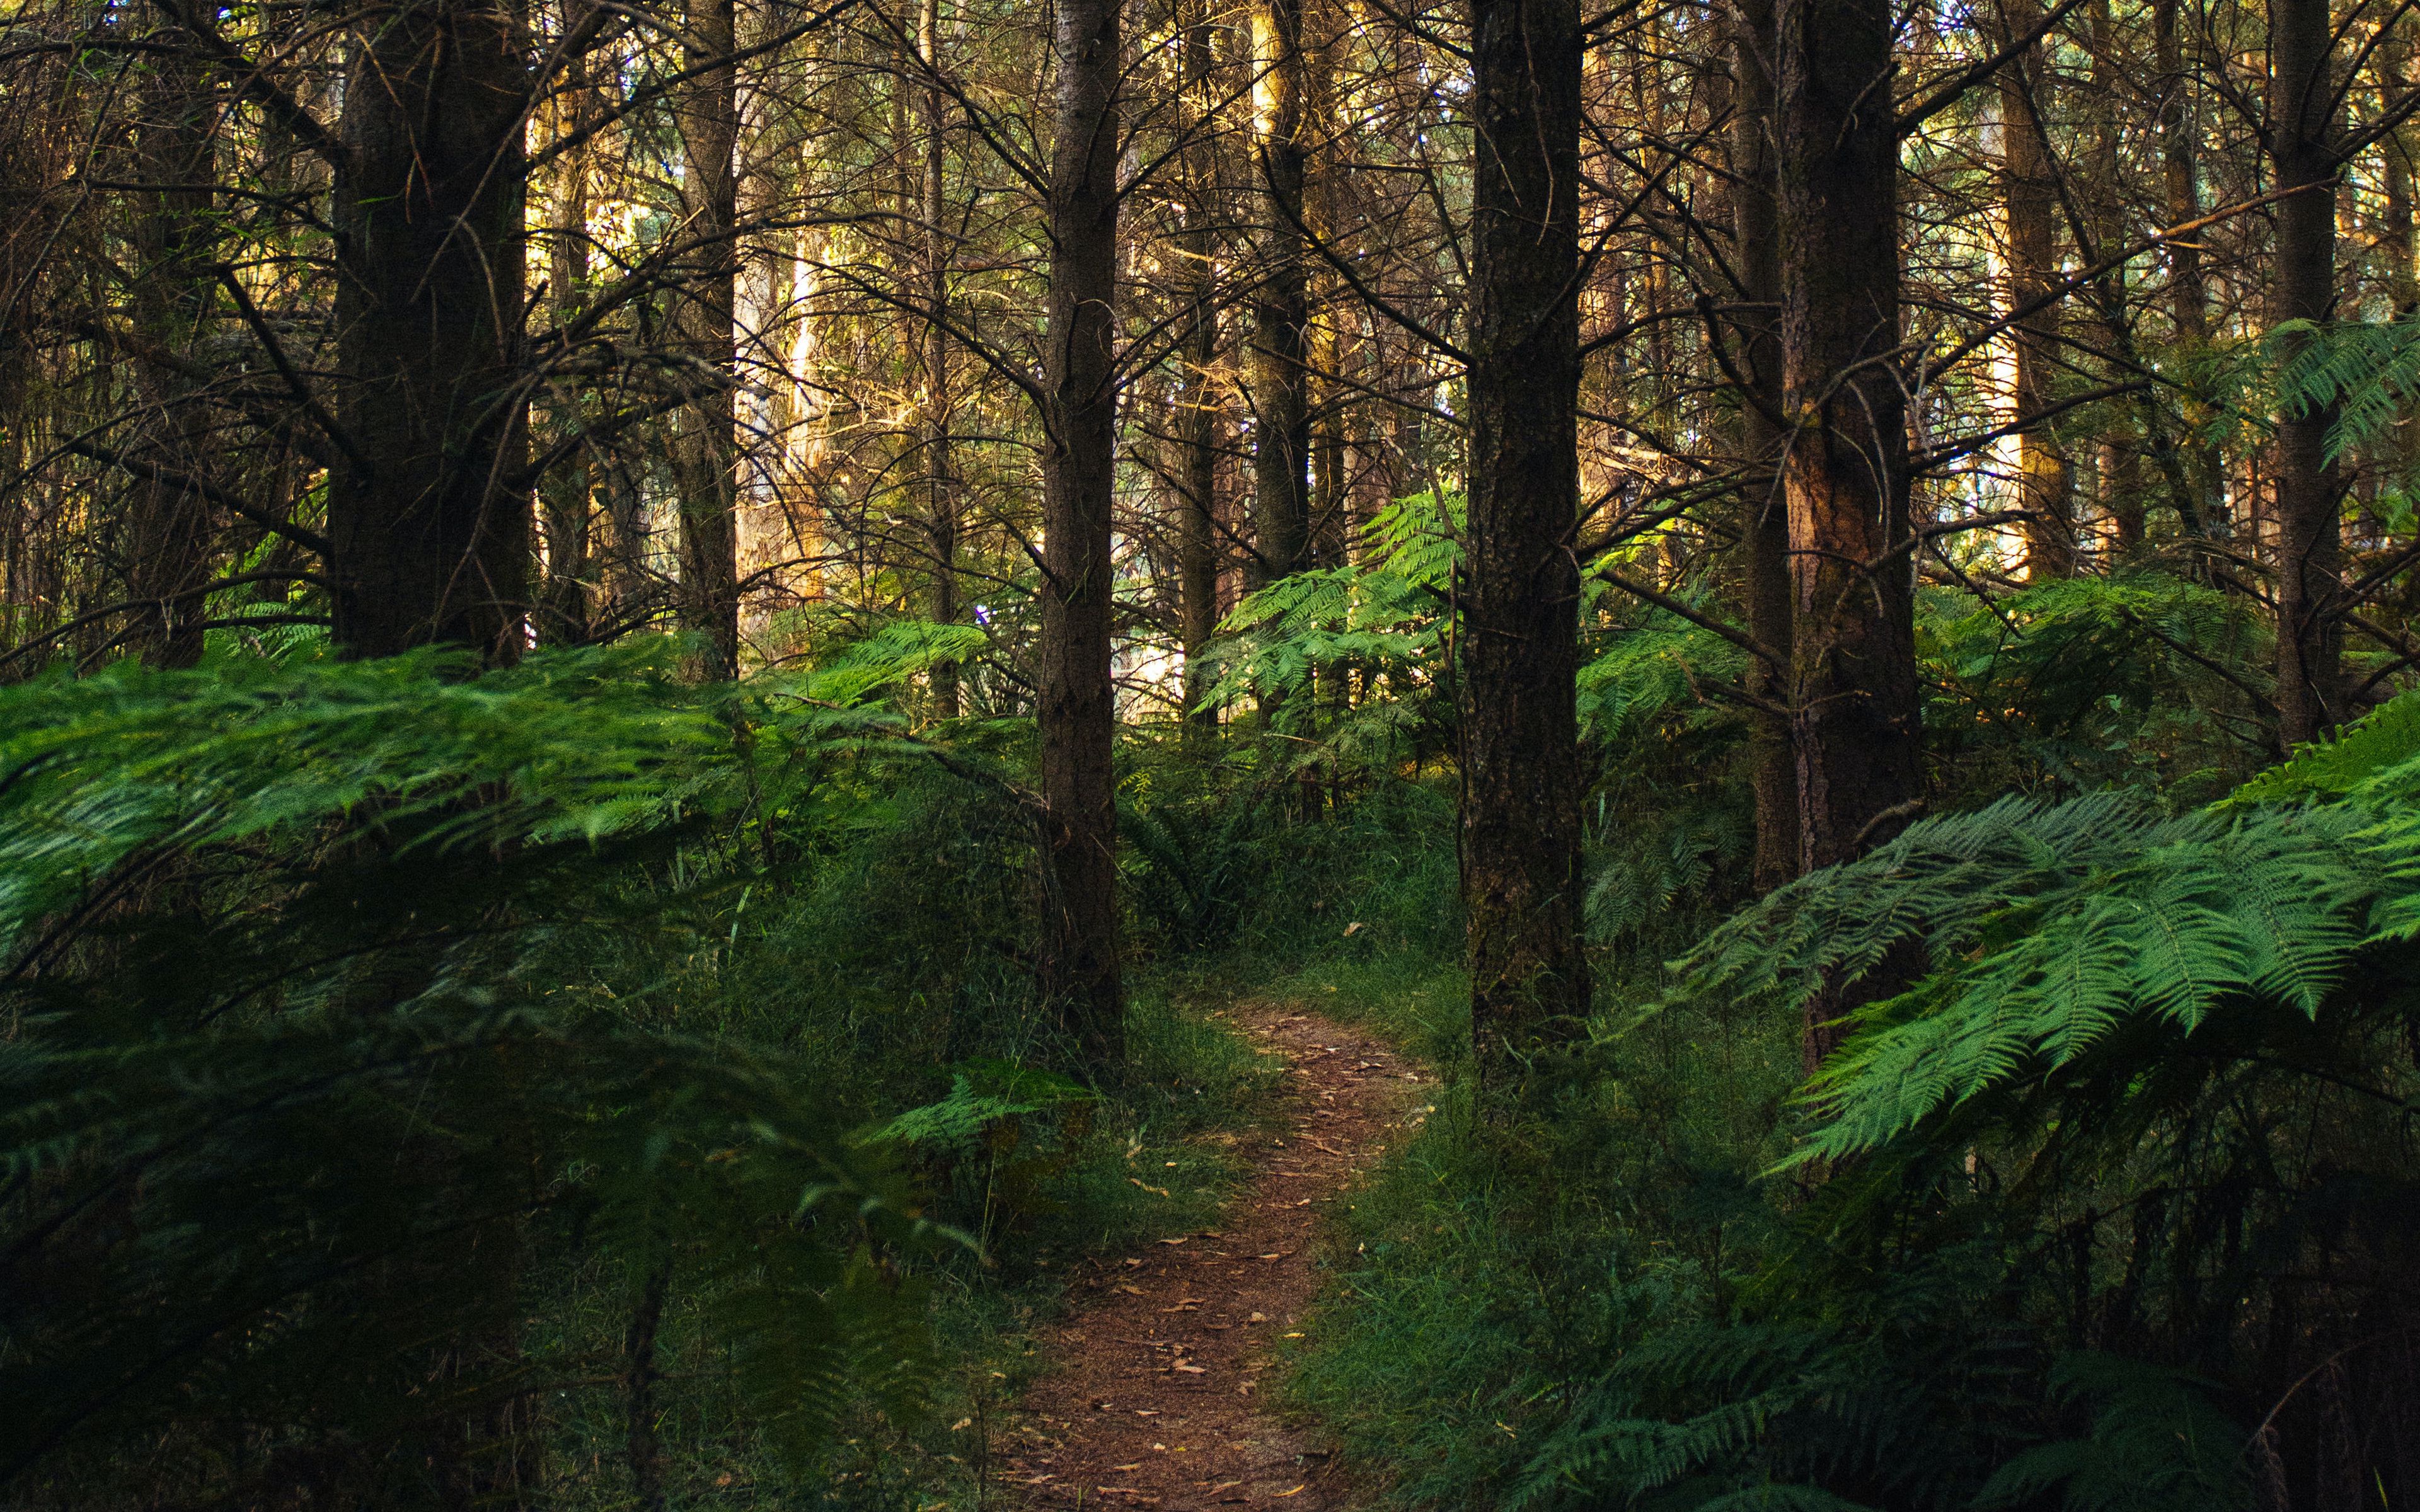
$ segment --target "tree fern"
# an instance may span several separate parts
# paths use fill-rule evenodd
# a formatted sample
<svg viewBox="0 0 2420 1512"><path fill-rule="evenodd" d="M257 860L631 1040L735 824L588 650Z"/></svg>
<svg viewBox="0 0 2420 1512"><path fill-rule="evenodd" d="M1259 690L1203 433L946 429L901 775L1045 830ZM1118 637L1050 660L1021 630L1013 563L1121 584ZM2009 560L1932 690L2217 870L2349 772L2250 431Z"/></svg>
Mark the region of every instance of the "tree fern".
<svg viewBox="0 0 2420 1512"><path fill-rule="evenodd" d="M2274 382L2280 409L2307 411L2333 406L2338 413L2327 440L2329 460L2372 445L2385 435L2420 391L2420 322L2402 319L2385 323L2285 321L2273 328L2265 339L2265 351L2276 367Z"/></svg>
<svg viewBox="0 0 2420 1512"><path fill-rule="evenodd" d="M195 1473L219 1495L276 1500L302 1475L365 1504L414 1505L475 1418L598 1367L520 1344L530 1288L565 1257L632 1275L665 1273L726 1356L760 1429L803 1465L839 1412L867 1399L912 1407L923 1371L923 1310L896 1258L944 1237L914 1218L882 1158L847 1130L830 1068L639 1021L563 987L579 957L658 936L675 955L699 949L690 910L715 889L751 887L720 857L754 830L753 855L814 806L839 756L907 750L871 697L935 655L964 656L965 640L921 636L736 688L683 685L660 651L560 652L486 675L437 652L364 664L228 665L178 674L126 670L0 689L0 937L10 945L12 1036L0 1044L0 1475L39 1490L62 1461L102 1468L136 1444L208 1466L232 1433L293 1446Z"/></svg>

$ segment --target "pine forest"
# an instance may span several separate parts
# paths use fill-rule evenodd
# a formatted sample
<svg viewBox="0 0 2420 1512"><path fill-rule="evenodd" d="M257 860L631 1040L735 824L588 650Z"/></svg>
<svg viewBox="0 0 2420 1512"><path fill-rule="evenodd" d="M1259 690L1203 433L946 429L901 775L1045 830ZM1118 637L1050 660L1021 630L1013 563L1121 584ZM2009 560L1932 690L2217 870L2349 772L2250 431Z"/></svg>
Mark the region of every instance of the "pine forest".
<svg viewBox="0 0 2420 1512"><path fill-rule="evenodd" d="M0 0L0 1512L2406 1512L2420 1507L2420 0Z"/></svg>

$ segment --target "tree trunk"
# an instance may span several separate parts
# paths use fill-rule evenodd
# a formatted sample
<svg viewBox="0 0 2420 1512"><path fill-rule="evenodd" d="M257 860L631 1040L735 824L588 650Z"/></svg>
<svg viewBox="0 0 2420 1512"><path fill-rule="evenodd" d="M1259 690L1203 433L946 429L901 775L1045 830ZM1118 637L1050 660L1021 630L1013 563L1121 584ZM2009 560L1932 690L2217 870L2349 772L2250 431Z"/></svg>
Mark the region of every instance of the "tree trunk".
<svg viewBox="0 0 2420 1512"><path fill-rule="evenodd" d="M1117 929L1110 618L1112 604L1111 532L1116 435L1115 315L1120 119L1116 97L1122 60L1119 0L1058 0L1054 19L1057 81L1048 213L1051 256L1048 290L1040 743L1046 825L1041 985L1068 1032L1096 1066L1123 1058L1123 1006Z"/></svg>
<svg viewBox="0 0 2420 1512"><path fill-rule="evenodd" d="M1742 449L1747 471L1741 494L1745 568L1745 605L1751 638L1776 656L1777 666L1751 657L1746 673L1748 693L1783 708L1782 714L1754 713L1751 757L1757 838L1753 875L1757 892L1766 892L1796 876L1799 863L1796 775L1787 708L1792 623L1788 516L1779 471L1788 439L1776 420L1782 402L1779 323L1782 300L1775 150L1774 16L1772 0L1739 0L1733 18L1735 114L1731 138L1733 178L1731 192L1740 298L1753 312L1741 325L1740 368L1751 386L1741 406Z"/></svg>
<svg viewBox="0 0 2420 1512"><path fill-rule="evenodd" d="M2179 0L2153 0L2152 12L2165 218L2169 224L2188 224L2201 215L2197 142L2179 22ZM2197 238L2189 237L2165 243L2169 272L2167 302L2178 340L2197 349L2209 340L2206 284ZM2206 533L2219 517L2225 462L2216 446L2192 446L2186 467L2188 487L2177 500L2181 521L2189 536Z"/></svg>
<svg viewBox="0 0 2420 1512"><path fill-rule="evenodd" d="M2059 275L2055 232L2056 188L2041 116L2046 104L2042 45L2038 41L2024 48L1999 74L2002 147L2000 176L2006 219L2009 305L2015 311L2046 296ZM2028 514L2024 529L2027 577L2037 581L2071 575L2076 563L2071 469L2063 450L2048 423L2038 420L2053 403L2057 307L2054 304L2017 323L2010 333L2015 352L2014 418L2024 427L2016 432L2019 507ZM2011 39L2032 30L2040 21L2040 0L2004 0L2004 29Z"/></svg>
<svg viewBox="0 0 2420 1512"><path fill-rule="evenodd" d="M577 645L588 640L592 624L591 492L594 462L584 445L564 456L541 482L539 493L548 572L536 629L542 645ZM588 272L588 156L577 147L554 161L549 218L549 298L556 324L567 327L584 308ZM556 103L560 135L578 131L589 121L594 96L587 80L585 55L567 58ZM555 441L581 434L586 423L577 385L563 382L551 390L547 409Z"/></svg>
<svg viewBox="0 0 2420 1512"><path fill-rule="evenodd" d="M2341 679L2341 477L2325 454L2335 406L2288 407L2277 418L2275 602L2277 612L2276 697L2281 750L2312 740L2344 717ZM2273 319L2323 322L2334 315L2337 151L2330 11L2327 0L2270 0L2270 150L2274 183L2288 195L2277 203ZM2302 345L2301 338L2288 338L2287 356Z"/></svg>
<svg viewBox="0 0 2420 1512"><path fill-rule="evenodd" d="M695 246L675 313L678 340L701 369L690 381L712 386L684 406L673 459L679 511L680 625L697 640L692 671L708 681L736 678L738 667L738 605L736 516L737 461L734 320L740 259L737 240L737 31L735 0L692 0L685 16L684 66L700 71L690 81L677 111L685 170L686 233Z"/></svg>
<svg viewBox="0 0 2420 1512"><path fill-rule="evenodd" d="M925 466L928 479L927 519L933 559L928 614L935 624L955 624L959 615L957 568L959 524L951 447L952 403L949 364L949 339L938 318L924 323L923 363L926 395ZM920 0L918 37L925 76L921 101L923 144L922 195L923 300L937 315L948 309L950 250L944 225L944 98L939 64L939 23L938 0ZM955 718L960 711L959 671L955 662L939 662L931 669L930 684L936 718Z"/></svg>
<svg viewBox="0 0 2420 1512"><path fill-rule="evenodd" d="M1308 152L1304 131L1305 76L1302 42L1302 0L1254 0L1251 15L1254 76L1254 146L1262 204L1261 257L1253 302L1254 332L1251 357L1255 551L1250 576L1255 586L1288 575L1304 565L1310 520L1307 365L1308 285L1303 235Z"/></svg>
<svg viewBox="0 0 2420 1512"><path fill-rule="evenodd" d="M1178 257L1186 274L1190 322L1182 349L1183 374L1178 410L1180 517L1178 524L1179 612L1188 726L1201 734L1216 731L1218 714L1202 702L1209 686L1202 658L1217 624L1219 558L1216 532L1217 433L1220 407L1213 372L1218 347L1214 260L1218 250L1212 224L1218 195L1212 70L1216 63L1212 29L1206 16L1194 20L1186 32L1184 73L1187 127L1198 134L1186 150L1187 198Z"/></svg>
<svg viewBox="0 0 2420 1512"><path fill-rule="evenodd" d="M132 301L142 337L152 349L180 358L195 348L216 284L211 265L214 160L220 102L207 66L174 50L154 55L140 97L144 115L136 149L140 180L132 239L137 265ZM211 578L212 522L208 502L192 486L155 476L134 484L127 566L128 597L137 603L127 640L151 666L191 668L201 657L208 606L199 591ZM193 367L179 362L145 362L138 366L144 403L154 414L151 450L158 467L183 479L209 473L208 432Z"/></svg>
<svg viewBox="0 0 2420 1512"><path fill-rule="evenodd" d="M1802 869L1810 871L1853 857L1916 798L1920 778L1903 390L1884 359L1899 343L1898 135L1890 103L1892 16L1888 0L1780 0L1776 12L1777 146L1784 300L1782 329L1784 409L1796 430L1783 468L1792 558L1793 710ZM1804 1047L1810 1067L1837 1043L1839 1013L1892 983L1870 977L1865 984L1834 984L1809 1000Z"/></svg>
<svg viewBox="0 0 2420 1512"><path fill-rule="evenodd" d="M356 455L332 474L328 510L334 575L334 638L349 656L388 656L431 640L466 644L497 660L516 657L523 646L531 546L528 493L508 484L527 461L526 399L519 367L523 303L525 37L514 10L489 0L417 0L385 11L363 46L339 127L347 156L336 181L338 424Z"/></svg>
<svg viewBox="0 0 2420 1512"><path fill-rule="evenodd" d="M1483 1076L1505 1075L1529 1048L1577 1033L1588 1011L1590 982L1580 938L1580 799L1575 706L1578 602L1576 409L1580 371L1577 303L1581 34L1577 0L1472 0L1474 169L1469 330L1466 568L1461 590L1462 788L1460 831L1475 1040Z"/></svg>
<svg viewBox="0 0 2420 1512"><path fill-rule="evenodd" d="M625 1336L625 1457L631 1474L634 1504L643 1512L662 1512L666 1504L664 1460L658 1421L659 1411L656 1389L662 1379L659 1362L659 1337L670 1278L670 1262L652 1264L642 1281Z"/></svg>

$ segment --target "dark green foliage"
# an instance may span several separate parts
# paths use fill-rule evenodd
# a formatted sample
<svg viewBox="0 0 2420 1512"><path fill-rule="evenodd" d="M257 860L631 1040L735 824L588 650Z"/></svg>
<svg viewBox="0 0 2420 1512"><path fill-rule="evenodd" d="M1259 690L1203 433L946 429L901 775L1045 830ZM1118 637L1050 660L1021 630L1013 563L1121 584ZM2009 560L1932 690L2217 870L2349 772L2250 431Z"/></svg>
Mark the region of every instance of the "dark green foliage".
<svg viewBox="0 0 2420 1512"><path fill-rule="evenodd" d="M2414 1480L2413 1333L2420 1328L2420 1157L2409 1111L2420 1096L2420 961L2412 949L2420 752L2410 699L2211 808L2180 814L2118 792L2057 802L2019 797L1919 823L1865 858L1788 886L1703 939L1652 1010L1615 1011L1549 1121L1513 1131L1440 1122L1366 1204L1346 1284L1300 1386L1363 1453L1396 1462L1404 1501L1544 1506L2187 1509L2323 1504L2355 1484L2397 1505ZM1801 1089L1789 1057L1796 1003L1825 972L1855 976L1902 941L1921 947L1935 968L1914 991L1872 1007L1820 1082Z"/></svg>
<svg viewBox="0 0 2420 1512"><path fill-rule="evenodd" d="M686 944L731 877L712 860L714 837L769 818L811 791L820 766L880 735L878 720L845 711L830 682L735 695L681 687L646 655L580 653L479 678L435 654L358 666L243 666L28 685L2 694L0 929L10 949L15 1031L0 1057L7 1117L1 1469L70 1500L127 1478L161 1496L321 1497L400 1505L529 1494L545 1474L531 1403L562 1381L623 1371L613 1359L533 1347L522 1312L566 1259L637 1288L660 1272L715 1337L758 1431L803 1468L838 1415L868 1398L910 1406L918 1393L922 1307L893 1262L928 1242L883 1165L848 1136L828 1067L642 1020L559 986L551 965L607 935Z"/></svg>

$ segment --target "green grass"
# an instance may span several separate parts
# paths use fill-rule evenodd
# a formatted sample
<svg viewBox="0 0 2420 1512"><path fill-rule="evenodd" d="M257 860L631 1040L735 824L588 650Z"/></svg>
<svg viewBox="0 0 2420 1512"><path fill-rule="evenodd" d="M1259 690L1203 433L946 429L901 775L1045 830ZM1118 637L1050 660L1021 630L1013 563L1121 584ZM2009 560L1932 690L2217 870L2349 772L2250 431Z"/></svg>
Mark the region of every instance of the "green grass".
<svg viewBox="0 0 2420 1512"><path fill-rule="evenodd" d="M1551 1116L1507 1125L1479 1119L1468 1072L1466 988L1452 965L1399 957L1316 962L1279 978L1273 988L1369 1026L1443 1071L1432 1114L1347 1205L1327 1249L1322 1289L1280 1399L1320 1423L1388 1506L1451 1508L1491 1505L1513 1488L1589 1379L1650 1327L1718 1309L1733 1274L1766 1233L1771 1209L1741 1174L1770 1163L1784 1092L1796 1079L1794 1041L1779 1028L1673 1013L1631 1023L1620 982L1606 985L1599 1044Z"/></svg>

